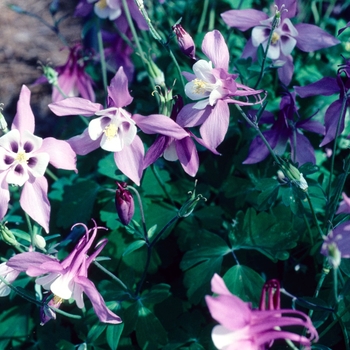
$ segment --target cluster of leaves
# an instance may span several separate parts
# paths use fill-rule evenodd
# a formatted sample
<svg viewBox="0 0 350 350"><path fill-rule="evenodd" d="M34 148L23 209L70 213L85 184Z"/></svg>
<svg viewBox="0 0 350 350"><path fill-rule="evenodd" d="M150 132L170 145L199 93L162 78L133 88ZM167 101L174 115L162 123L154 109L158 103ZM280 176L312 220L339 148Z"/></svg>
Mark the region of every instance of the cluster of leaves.
<svg viewBox="0 0 350 350"><path fill-rule="evenodd" d="M91 265L91 277L110 309L122 318L123 324L109 325L100 323L89 304L80 320L57 314L57 319L41 327L38 304L30 303L14 292L7 298L0 298L0 348L48 349L53 347L64 350L83 349L212 349L211 332L214 323L205 305L204 296L210 294L210 281L215 273L221 274L231 292L257 307L264 281L271 278L279 279L285 290L296 297L295 306L308 312L322 337L314 349L349 349L350 317L350 263L345 259L334 273L338 278L338 286L334 286L334 274L322 275L324 259L319 253L322 242L319 226L326 235L330 222L334 225L347 219L347 215L334 216L342 191L346 192L349 157L345 136L338 137L334 168L323 149L319 149L320 136L307 134L316 151L316 165L308 163L299 169L309 184L307 195L292 183L280 181L277 176L278 168L272 156L254 165L242 165L256 131L245 123L237 109L231 106L230 127L225 139L218 149L220 157L200 148L200 167L196 176L197 182L196 192L205 197L188 217L174 219L194 186L194 180L184 173L179 164L160 159L145 171L139 191L145 216L149 242L145 240L138 202L132 222L125 228L117 218L114 199L117 182L129 181L116 167L112 156L99 149L78 160L78 175L55 169L55 179L50 182L49 197L52 209L49 236L45 236L48 251L58 249L61 257L68 253L79 237L79 231L69 232L71 226L79 221L88 224L92 217L108 228L108 243L97 263L104 266L105 271ZM170 27L182 17L182 25L193 37L198 49L207 30L218 29L225 35L230 52L231 71L239 73L242 83L253 87L260 72L264 53L261 46L256 63L240 57L248 35L227 27L220 18L221 13L237 6L235 1L203 1L167 0L162 5L160 1L144 1L148 16L167 40L165 46L160 45L149 32L138 32L144 50L151 52L158 66L164 73L167 86L174 86L173 94L184 95L177 69L169 61L169 49L173 52L183 71L191 71L192 62L178 48ZM295 69L292 84L302 86L326 76L334 76L343 56L349 55L350 29L340 35L341 44L313 54L297 52L293 54ZM134 100L130 108L136 113L157 113L157 99L136 49L131 57L135 68L135 77L130 86ZM310 10L299 13L305 23L315 23L333 34L346 25L343 17L346 7L336 16L326 17L328 2L310 1ZM277 115L282 89L277 78L276 69L268 59L260 86L268 92L266 108ZM18 202L18 193L13 189L12 205L6 219L19 243L28 246L30 239ZM322 122L325 111L334 99L316 96L311 99L298 99L301 115L309 116L318 112L316 119ZM83 130L81 120L54 119L55 133L63 140ZM22 276L14 282L15 287L33 300L40 300L40 291L32 292L34 284L28 277ZM104 97L101 65L92 63L86 68L93 78L98 100ZM268 9L270 2L246 0L239 3L244 8ZM97 18L86 22L82 31L85 40L95 34ZM5 261L14 254L15 248L2 244L1 255ZM69 314L82 314L73 304L64 303L60 308ZM57 15L59 1L53 1L51 5ZM112 279L106 270L117 276L122 283ZM321 278L325 278L320 291L316 288ZM291 308L292 300L287 297L283 302ZM157 245L149 245L157 236ZM346 127L343 135L348 135L350 130ZM283 156L288 159L290 149Z"/></svg>

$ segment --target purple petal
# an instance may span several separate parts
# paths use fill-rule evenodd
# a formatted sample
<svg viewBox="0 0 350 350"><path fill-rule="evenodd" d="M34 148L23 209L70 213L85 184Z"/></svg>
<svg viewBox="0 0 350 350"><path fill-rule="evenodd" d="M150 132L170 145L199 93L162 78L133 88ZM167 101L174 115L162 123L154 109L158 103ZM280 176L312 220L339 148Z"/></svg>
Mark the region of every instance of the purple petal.
<svg viewBox="0 0 350 350"><path fill-rule="evenodd" d="M242 10L230 10L225 12L220 15L224 21L228 26L236 28L242 31L245 31L251 28L260 24L260 21L267 19L269 17L264 12L252 9L246 9Z"/></svg>
<svg viewBox="0 0 350 350"><path fill-rule="evenodd" d="M176 121L180 126L185 127L192 127L200 125L208 118L211 113L212 109L211 105L206 107L207 108L201 109L196 109L192 107L196 104L195 103L191 103L186 105L182 108L177 116Z"/></svg>
<svg viewBox="0 0 350 350"><path fill-rule="evenodd" d="M329 96L340 92L340 89L336 79L334 78L328 77L324 77L318 81L302 87L298 86L294 86L294 88L296 92L300 97L304 98L306 97L318 95Z"/></svg>
<svg viewBox="0 0 350 350"><path fill-rule="evenodd" d="M322 135L326 134L325 133L325 127L320 122L308 119L298 122L297 123L297 128L299 128L312 132Z"/></svg>
<svg viewBox="0 0 350 350"><path fill-rule="evenodd" d="M55 260L55 259L44 254L37 252L25 252L16 255L9 259L6 264L10 267L18 271L24 272L25 271L29 268L34 267L38 267L44 263ZM38 273L39 274L31 274L29 275L34 277L44 273L47 273L47 269L46 271Z"/></svg>
<svg viewBox="0 0 350 350"><path fill-rule="evenodd" d="M136 135L131 145L125 147L119 152L114 152L114 158L117 165L120 171L121 171L139 186L143 171L143 167L144 147L142 142L140 138Z"/></svg>
<svg viewBox="0 0 350 350"><path fill-rule="evenodd" d="M212 32L208 32L205 36L202 43L202 50L204 54L208 57L213 64L215 68L222 68L228 71L229 58L229 54L227 45L221 33L217 30L213 30Z"/></svg>
<svg viewBox="0 0 350 350"><path fill-rule="evenodd" d="M47 233L49 232L50 204L47 197L48 184L46 178L44 176L33 179L31 179L24 184L21 195L20 200L20 204L22 208L32 219L38 223L44 228Z"/></svg>
<svg viewBox="0 0 350 350"><path fill-rule="evenodd" d="M297 37L297 47L301 50L307 52L312 52L316 50L333 46L341 42L340 41L320 28L314 25L301 23L294 26L299 33Z"/></svg>
<svg viewBox="0 0 350 350"><path fill-rule="evenodd" d="M95 114L95 113L103 108L102 104L92 102L83 98L77 97L73 97L71 98L67 98L61 101L54 103L48 105L51 111L58 116L77 115L91 116Z"/></svg>
<svg viewBox="0 0 350 350"><path fill-rule="evenodd" d="M286 56L280 57L285 63L283 66L278 69L278 75L281 82L287 86L290 84L294 72L294 68L293 59L291 55Z"/></svg>
<svg viewBox="0 0 350 350"><path fill-rule="evenodd" d="M200 128L200 133L204 142L214 149L223 141L227 132L229 123L229 116L230 114L228 105L225 101L219 100L214 107L210 115Z"/></svg>
<svg viewBox="0 0 350 350"><path fill-rule="evenodd" d="M145 169L150 165L154 163L158 158L162 156L165 150L169 144L172 140L172 139L166 136L158 136L154 143L150 146L145 156L145 158L143 164L144 169Z"/></svg>
<svg viewBox="0 0 350 350"><path fill-rule="evenodd" d="M49 137L44 139L40 151L48 153L50 157L50 163L57 168L61 169L72 170L76 171L76 155L72 148L68 142Z"/></svg>
<svg viewBox="0 0 350 350"><path fill-rule="evenodd" d="M26 130L33 134L35 127L35 120L34 115L30 106L30 99L31 93L29 89L23 84L22 87L17 105L17 112L14 119L12 124L12 128L15 128L19 130L21 134L25 130Z"/></svg>
<svg viewBox="0 0 350 350"><path fill-rule="evenodd" d="M344 124L345 114L344 112L342 116L340 116L342 108L342 101L340 100L336 100L329 106L325 114L325 120L326 134L323 140L319 146L323 146L334 140L336 136L337 126L339 118L341 118L340 126L339 128L338 135L340 135L344 129Z"/></svg>
<svg viewBox="0 0 350 350"><path fill-rule="evenodd" d="M131 15L132 17L135 21L139 29L144 30L149 30L149 27L145 19L141 13L139 9L134 0L127 0L128 7Z"/></svg>
<svg viewBox="0 0 350 350"><path fill-rule="evenodd" d="M199 159L196 147L193 141L190 137L183 138L185 139L175 141L175 145L177 154L180 162L185 172L189 175L193 177L195 176L198 170L199 166Z"/></svg>
<svg viewBox="0 0 350 350"><path fill-rule="evenodd" d="M6 180L7 172L5 171L0 173L0 220L2 220L6 214L6 213L8 209L8 205L10 198L10 194L8 188L8 184Z"/></svg>
<svg viewBox="0 0 350 350"><path fill-rule="evenodd" d="M121 318L108 309L101 295L97 290L94 284L88 278L81 276L75 278L75 282L80 285L85 294L87 295L91 302L94 310L100 321L106 323L114 324L118 324L122 322Z"/></svg>
<svg viewBox="0 0 350 350"><path fill-rule="evenodd" d="M243 50L241 58L251 58L254 62L257 58L257 48L253 45L252 41L251 37L247 42Z"/></svg>
<svg viewBox="0 0 350 350"><path fill-rule="evenodd" d="M84 132L80 135L78 135L68 140L67 141L76 154L81 155L85 155L100 147L101 138L100 138L96 140L92 140L89 135L88 128L84 130Z"/></svg>
<svg viewBox="0 0 350 350"><path fill-rule="evenodd" d="M159 114L155 114L147 116L143 116L138 114L134 114L132 118L136 123L139 128L146 134L154 134L159 133L159 134L175 138L176 139L181 139L188 136L188 133L178 124L168 117Z"/></svg>
<svg viewBox="0 0 350 350"><path fill-rule="evenodd" d="M293 160L294 158L298 164L302 165L308 162L315 164L316 160L315 159L314 151L313 147L308 139L303 135L297 132L296 133L296 154L294 154L294 147L292 147L292 151L291 154ZM292 138L289 142L293 142Z"/></svg>
<svg viewBox="0 0 350 350"><path fill-rule="evenodd" d="M128 79L124 71L123 67L120 67L114 77L111 81L110 85L108 88L108 96L109 98L108 103L108 107L116 107L120 108L129 105L133 99L130 94L128 88Z"/></svg>

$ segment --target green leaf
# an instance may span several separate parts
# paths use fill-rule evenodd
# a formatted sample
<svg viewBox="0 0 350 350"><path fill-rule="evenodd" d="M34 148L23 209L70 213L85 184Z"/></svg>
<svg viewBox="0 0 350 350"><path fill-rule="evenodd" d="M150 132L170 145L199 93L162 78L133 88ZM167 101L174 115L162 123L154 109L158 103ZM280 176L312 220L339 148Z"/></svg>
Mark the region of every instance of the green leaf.
<svg viewBox="0 0 350 350"><path fill-rule="evenodd" d="M235 265L228 270L223 277L226 285L230 292L243 300L247 302L252 302L253 307L258 307L261 293L263 286L265 282L263 278L256 272L250 268L246 266L242 265Z"/></svg>
<svg viewBox="0 0 350 350"><path fill-rule="evenodd" d="M120 174L120 171L117 169L114 158L114 153L109 153L108 155L101 159L98 163L98 173L101 173L100 174L118 181L122 182L127 180L127 178L124 174Z"/></svg>
<svg viewBox="0 0 350 350"><path fill-rule="evenodd" d="M274 202L276 201L278 194L280 186L279 182L275 179L271 178L263 178L265 179L260 179L256 186L256 190L260 191L262 192L258 195L257 202L260 210L265 210L271 207Z"/></svg>
<svg viewBox="0 0 350 350"><path fill-rule="evenodd" d="M107 324L99 323L95 324L90 328L86 340L87 343L92 343L97 340L97 339L107 327Z"/></svg>
<svg viewBox="0 0 350 350"><path fill-rule="evenodd" d="M142 293L141 299L143 303L156 304L161 302L167 298L171 295L170 290L170 285L161 283L163 284L158 284L154 286L149 290L146 291Z"/></svg>
<svg viewBox="0 0 350 350"><path fill-rule="evenodd" d="M77 222L87 222L91 217L92 210L99 187L97 183L93 181L89 180L83 180L78 182L71 185L65 186L65 191L63 197L63 201L64 205L61 206L58 212L57 220L57 224L59 227L68 228L73 224Z"/></svg>
<svg viewBox="0 0 350 350"><path fill-rule="evenodd" d="M125 250L122 255L123 257L138 249L146 244L147 243L143 240L137 240L130 244Z"/></svg>
<svg viewBox="0 0 350 350"><path fill-rule="evenodd" d="M108 325L107 327L106 334L107 342L111 350L116 350L118 347L119 342L122 332L124 328L124 324L122 323L120 324L112 325Z"/></svg>
<svg viewBox="0 0 350 350"><path fill-rule="evenodd" d="M153 346L165 345L167 342L167 333L158 319L150 310L145 307L140 303L138 314L138 318L136 328L136 337L139 345L143 349L147 346Z"/></svg>

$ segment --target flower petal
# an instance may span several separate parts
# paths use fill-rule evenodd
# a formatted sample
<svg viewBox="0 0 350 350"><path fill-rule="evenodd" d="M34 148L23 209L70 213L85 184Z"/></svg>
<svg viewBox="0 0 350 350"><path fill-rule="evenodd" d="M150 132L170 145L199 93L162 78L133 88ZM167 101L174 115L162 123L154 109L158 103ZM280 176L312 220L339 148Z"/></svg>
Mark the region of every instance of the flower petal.
<svg viewBox="0 0 350 350"><path fill-rule="evenodd" d="M336 135L338 122L339 118L341 118L341 119L338 132L339 134L340 135L344 129L345 113L345 111L342 116L340 115L342 110L342 101L340 100L336 100L329 106L325 114L325 122L326 132L325 136L320 145L321 146L323 146L334 140Z"/></svg>
<svg viewBox="0 0 350 350"><path fill-rule="evenodd" d="M217 29L207 33L204 38L202 44L202 50L205 55L211 60L215 68L222 68L228 71L229 57L229 53L227 45L221 33Z"/></svg>
<svg viewBox="0 0 350 350"><path fill-rule="evenodd" d="M108 103L108 107L123 107L129 105L133 99L130 94L128 88L128 80L123 68L124 67L120 67L112 80L111 79L110 85L108 88L108 95L109 99Z"/></svg>
<svg viewBox="0 0 350 350"><path fill-rule="evenodd" d="M52 112L58 116L77 115L92 116L98 111L103 109L103 106L101 104L92 102L83 98L75 97L71 97L55 103L49 104L48 106Z"/></svg>
<svg viewBox="0 0 350 350"><path fill-rule="evenodd" d="M1 221L4 217L8 209L8 205L10 198L10 194L8 188L8 184L6 180L7 172L0 172L0 219Z"/></svg>
<svg viewBox="0 0 350 350"><path fill-rule="evenodd" d="M68 140L67 141L76 154L81 155L85 155L100 147L100 143L101 139L93 140L90 138L88 128L84 130L84 132L80 135L78 135Z"/></svg>
<svg viewBox="0 0 350 350"><path fill-rule="evenodd" d="M299 96L303 98L318 95L329 96L340 92L340 89L338 84L335 78L327 77L323 77L325 78L322 78L316 82L309 84L305 86L294 86L295 91Z"/></svg>
<svg viewBox="0 0 350 350"><path fill-rule="evenodd" d="M192 107L196 104L195 103L191 103L186 105L182 108L177 116L176 121L180 126L185 127L192 127L200 125L208 118L212 110L212 106L207 106L206 108L202 109L196 109Z"/></svg>
<svg viewBox="0 0 350 350"><path fill-rule="evenodd" d="M189 175L193 177L195 176L198 170L199 166L199 159L196 147L193 141L189 136L181 140L175 141L176 152L179 160L185 172Z"/></svg>
<svg viewBox="0 0 350 350"><path fill-rule="evenodd" d="M224 21L228 26L236 28L241 31L245 31L255 26L259 25L260 21L267 19L269 17L264 12L253 9L246 9L242 10L230 10L225 12L220 15Z"/></svg>

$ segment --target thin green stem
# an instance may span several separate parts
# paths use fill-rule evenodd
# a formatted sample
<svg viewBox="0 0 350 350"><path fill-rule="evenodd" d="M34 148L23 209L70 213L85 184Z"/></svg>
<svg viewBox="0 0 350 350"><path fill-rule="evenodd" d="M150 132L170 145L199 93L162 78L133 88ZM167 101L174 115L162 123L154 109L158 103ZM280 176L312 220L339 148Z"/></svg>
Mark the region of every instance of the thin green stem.
<svg viewBox="0 0 350 350"><path fill-rule="evenodd" d="M155 165L153 164L151 167L153 173L158 182L164 193L167 197L173 206L175 206L175 204L172 198L167 190L165 185L158 172Z"/></svg>
<svg viewBox="0 0 350 350"><path fill-rule="evenodd" d="M150 244L151 249L157 242L161 237L166 230L178 219L179 219L179 216L177 215L171 219L159 232L155 237Z"/></svg>
<svg viewBox="0 0 350 350"><path fill-rule="evenodd" d="M100 59L101 68L102 76L103 83L105 96L107 96L107 73L105 56L104 51L103 43L102 34L100 26L99 27L97 33L98 44Z"/></svg>
<svg viewBox="0 0 350 350"><path fill-rule="evenodd" d="M59 180L58 179L58 177L48 168L46 168L45 173L55 181Z"/></svg>
<svg viewBox="0 0 350 350"><path fill-rule="evenodd" d="M27 223L29 233L31 237L31 244L34 248L35 244L35 239L32 225L30 219L29 215L25 212L24 211L26 221Z"/></svg>
<svg viewBox="0 0 350 350"><path fill-rule="evenodd" d="M314 241L313 236L309 223L305 214L306 213L303 213L303 217L305 224L306 225L310 240L310 244L312 248L314 245Z"/></svg>
<svg viewBox="0 0 350 350"><path fill-rule="evenodd" d="M198 31L196 32L200 33L203 32L204 25L206 21L206 18L208 10L209 4L209 0L204 0L203 4L203 8L200 20L198 26Z"/></svg>
<svg viewBox="0 0 350 350"><path fill-rule="evenodd" d="M141 198L139 192L132 186L127 186L128 191L129 190L131 190L136 194L137 200L138 198L139 207L141 218L144 234L144 238L147 244L149 243L145 217Z"/></svg>
<svg viewBox="0 0 350 350"><path fill-rule="evenodd" d="M312 215L313 218L318 231L322 239L323 236L323 233L319 225L317 217L314 209L312 203L309 193L306 191L304 192L308 202Z"/></svg>

